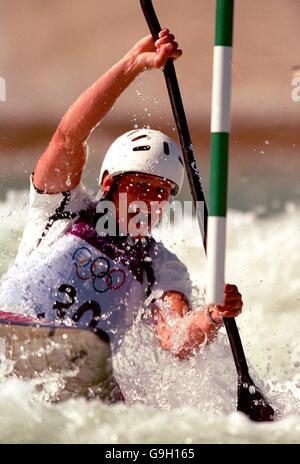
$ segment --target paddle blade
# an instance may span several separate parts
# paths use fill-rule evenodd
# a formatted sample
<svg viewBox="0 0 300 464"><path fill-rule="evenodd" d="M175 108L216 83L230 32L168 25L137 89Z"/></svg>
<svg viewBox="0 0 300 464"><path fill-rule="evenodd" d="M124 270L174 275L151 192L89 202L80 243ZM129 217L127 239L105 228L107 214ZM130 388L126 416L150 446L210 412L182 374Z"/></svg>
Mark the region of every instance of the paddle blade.
<svg viewBox="0 0 300 464"><path fill-rule="evenodd" d="M250 377L246 378L238 378L238 399L237 410L242 412L246 414L251 420L260 422L267 421L272 421L276 418L276 414L274 410L267 401L258 387L254 383Z"/></svg>

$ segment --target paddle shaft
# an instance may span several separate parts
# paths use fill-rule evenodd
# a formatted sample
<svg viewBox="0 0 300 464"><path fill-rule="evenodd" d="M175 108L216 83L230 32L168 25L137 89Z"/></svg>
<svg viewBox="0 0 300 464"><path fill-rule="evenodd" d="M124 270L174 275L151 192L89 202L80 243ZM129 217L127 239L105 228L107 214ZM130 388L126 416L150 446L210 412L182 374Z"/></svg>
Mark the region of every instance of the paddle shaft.
<svg viewBox="0 0 300 464"><path fill-rule="evenodd" d="M202 208L196 208L197 212L201 209L202 215L197 215L201 233L204 248L206 253L208 212L195 156L193 149L190 135L176 74L174 64L172 59L168 59L163 71L165 78L174 117L181 146L193 201L196 206L200 201ZM237 372L239 378L246 378L249 376L247 363L238 329L234 318L224 318L224 323L229 340ZM154 40L157 40L161 27L153 7L151 0L140 0L142 9L149 28Z"/></svg>
<svg viewBox="0 0 300 464"><path fill-rule="evenodd" d="M194 204L195 205L204 248L206 251L207 224L208 214L207 207L200 178L200 173L197 166L196 158L194 153L190 134L184 109L180 91L176 75L174 64L172 59L168 59L163 70L170 101L184 158L185 167L188 178ZM141 5L149 28L154 40L157 40L161 27L153 7L151 0L140 0ZM197 214L201 211L204 214Z"/></svg>

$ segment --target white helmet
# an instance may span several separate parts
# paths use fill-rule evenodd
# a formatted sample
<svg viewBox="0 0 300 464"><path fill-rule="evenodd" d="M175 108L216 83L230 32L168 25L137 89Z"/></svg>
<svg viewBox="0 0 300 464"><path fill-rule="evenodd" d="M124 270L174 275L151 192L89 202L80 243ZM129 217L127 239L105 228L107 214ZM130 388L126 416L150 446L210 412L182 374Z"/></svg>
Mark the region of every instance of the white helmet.
<svg viewBox="0 0 300 464"><path fill-rule="evenodd" d="M138 129L129 131L117 138L109 148L106 154L101 167L99 181L102 182L104 173L107 172L113 177L126 172L135 172L147 174L163 178L168 180L174 185L173 196L177 195L180 191L183 183L184 173L183 163L180 150L175 142L169 137L159 131L147 129Z"/></svg>

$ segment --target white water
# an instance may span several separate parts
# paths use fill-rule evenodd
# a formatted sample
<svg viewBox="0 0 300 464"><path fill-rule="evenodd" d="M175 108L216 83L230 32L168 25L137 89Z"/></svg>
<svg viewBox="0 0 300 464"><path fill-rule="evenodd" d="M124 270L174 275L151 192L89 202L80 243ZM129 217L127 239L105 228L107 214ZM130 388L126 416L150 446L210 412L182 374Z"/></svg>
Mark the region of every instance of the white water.
<svg viewBox="0 0 300 464"><path fill-rule="evenodd" d="M260 219L253 213L230 211L228 233L227 282L237 283L243 295L244 314L237 320L247 357L255 372L254 376L259 385L264 380L263 390L280 410L282 419L272 424L255 424L235 411L236 377L232 359L225 335L221 334L218 340L189 361L177 361L170 354L161 352L148 326L136 325L128 335L121 353L113 362L129 405L106 406L98 401L74 400L54 405L43 401L53 386L50 382L39 396L32 383L5 377L11 366L4 359L0 364L0 443L241 443L298 443L300 438L300 278L298 270L300 239L299 229L300 213L295 205L287 204L284 214ZM0 204L1 228L0 233L1 273L6 269L15 254L25 221L27 194L11 192L6 201ZM175 247L180 258L187 264L196 285L205 283L205 268L199 235L196 229L184 237L167 234L165 238L167 246Z"/></svg>

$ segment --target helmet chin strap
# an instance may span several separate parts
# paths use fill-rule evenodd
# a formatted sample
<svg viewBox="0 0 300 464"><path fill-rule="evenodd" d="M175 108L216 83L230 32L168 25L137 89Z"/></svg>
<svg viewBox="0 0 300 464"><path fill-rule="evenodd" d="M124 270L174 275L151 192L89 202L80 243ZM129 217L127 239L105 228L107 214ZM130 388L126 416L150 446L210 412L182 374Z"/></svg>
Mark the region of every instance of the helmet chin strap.
<svg viewBox="0 0 300 464"><path fill-rule="evenodd" d="M103 189L102 184L100 184L100 189L101 187L103 192L101 200L113 201L113 195L115 191L116 190L120 179L122 175L112 176L112 183L108 191L106 193Z"/></svg>

